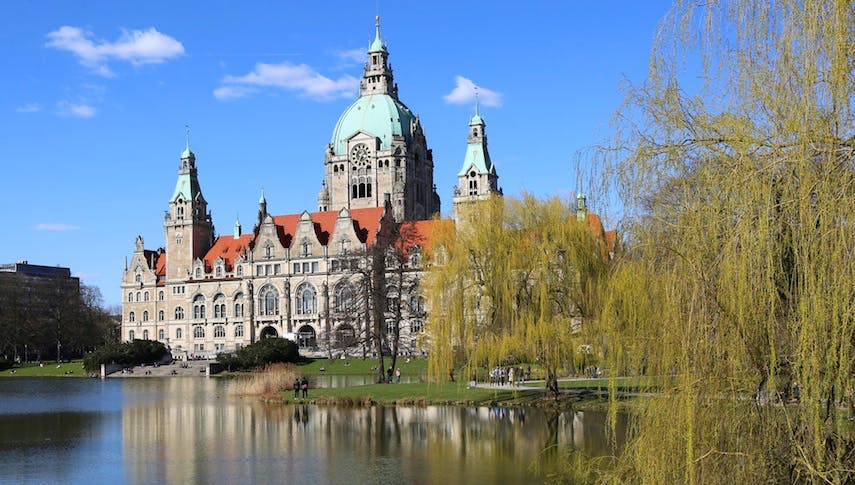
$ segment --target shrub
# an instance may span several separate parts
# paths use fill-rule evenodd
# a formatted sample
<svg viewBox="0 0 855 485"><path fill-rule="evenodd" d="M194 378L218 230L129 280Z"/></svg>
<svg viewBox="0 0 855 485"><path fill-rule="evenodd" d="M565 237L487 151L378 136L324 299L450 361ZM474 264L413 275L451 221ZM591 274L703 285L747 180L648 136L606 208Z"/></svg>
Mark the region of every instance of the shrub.
<svg viewBox="0 0 855 485"><path fill-rule="evenodd" d="M8 369L12 367L13 365L13 361L0 357L0 371Z"/></svg>
<svg viewBox="0 0 855 485"><path fill-rule="evenodd" d="M167 355L168 351L163 343L157 341L145 340L135 340L131 342L111 343L99 348L84 357L83 362L84 369L88 371L96 371L100 368L101 364L109 364L113 363L131 366L147 363L153 363L159 361Z"/></svg>
<svg viewBox="0 0 855 485"><path fill-rule="evenodd" d="M291 340L279 338L268 338L260 340L241 349L234 353L225 353L217 355L217 361L228 370L251 370L272 363L296 363L299 359L299 354L297 344Z"/></svg>

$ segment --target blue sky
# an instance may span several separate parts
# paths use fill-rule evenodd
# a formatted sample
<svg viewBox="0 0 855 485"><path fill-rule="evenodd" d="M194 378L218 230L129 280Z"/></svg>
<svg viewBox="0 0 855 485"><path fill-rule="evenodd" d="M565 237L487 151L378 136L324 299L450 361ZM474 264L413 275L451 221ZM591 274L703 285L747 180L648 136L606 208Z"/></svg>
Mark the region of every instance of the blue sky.
<svg viewBox="0 0 855 485"><path fill-rule="evenodd" d="M115 2L21 1L0 3L0 56L4 66L0 84L0 162L3 168L4 215L0 262L28 261L35 264L68 266L87 284L99 287L107 304L120 303L119 283L125 257L132 253L134 237L142 234L149 249L163 245L162 217L174 187L185 124L191 125L191 146L196 155L200 181L219 233L228 235L238 214L246 232L253 223L262 186L271 212L280 214L314 210L323 174L323 153L339 115L356 97L356 81L361 75L362 55L374 33L375 2L224 2ZM401 100L420 116L434 157L436 182L446 214L451 211L451 191L464 154L468 118L473 112L470 84L479 85L491 154L506 194L570 195L575 185L575 156L608 137L611 117L622 100L622 81L642 82L647 73L650 48L658 21L669 5L666 1L422 2L380 2L381 30L389 49Z"/></svg>

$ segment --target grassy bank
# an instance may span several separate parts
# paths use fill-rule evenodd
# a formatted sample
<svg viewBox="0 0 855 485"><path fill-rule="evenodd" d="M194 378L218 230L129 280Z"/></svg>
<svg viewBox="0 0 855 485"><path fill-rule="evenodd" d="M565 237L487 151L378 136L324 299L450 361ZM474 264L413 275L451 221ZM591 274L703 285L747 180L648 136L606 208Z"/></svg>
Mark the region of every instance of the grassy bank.
<svg viewBox="0 0 855 485"><path fill-rule="evenodd" d="M450 383L411 383L407 384L380 384L335 388L317 388L309 390L309 398L296 400L299 402L310 402L320 404L446 404L453 403L479 405L497 402L521 402L538 398L543 394L538 391L518 391L469 388L464 384ZM293 400L293 394L287 392L282 394L283 398Z"/></svg>
<svg viewBox="0 0 855 485"><path fill-rule="evenodd" d="M43 368L38 364L25 364L0 372L0 377L88 377L87 373L83 368L82 360L73 360L71 361L58 364L54 362L45 362Z"/></svg>
<svg viewBox="0 0 855 485"><path fill-rule="evenodd" d="M299 371L306 375L328 374L345 375L364 375L377 374L378 359L374 358L365 359L357 358L349 359L314 359L299 365ZM403 375L427 375L428 364L426 359L411 359L408 363L406 358L397 358L396 367L401 369ZM384 364L388 367L392 361L388 358L384 358Z"/></svg>

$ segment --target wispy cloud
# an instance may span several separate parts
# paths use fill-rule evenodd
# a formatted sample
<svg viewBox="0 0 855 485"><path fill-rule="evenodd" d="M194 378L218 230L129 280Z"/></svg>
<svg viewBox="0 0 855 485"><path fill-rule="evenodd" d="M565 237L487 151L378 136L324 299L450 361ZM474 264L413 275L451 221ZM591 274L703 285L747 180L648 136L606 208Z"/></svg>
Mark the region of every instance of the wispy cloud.
<svg viewBox="0 0 855 485"><path fill-rule="evenodd" d="M16 108L16 112L21 113L33 113L38 112L42 109L39 103L29 103L24 105L19 106Z"/></svg>
<svg viewBox="0 0 855 485"><path fill-rule="evenodd" d="M479 102L486 106L492 106L497 107L502 105L502 94L478 85L469 79L462 76L455 76L456 86L451 92L443 97L445 102L451 104L463 104L474 103L475 98L476 86L478 95Z"/></svg>
<svg viewBox="0 0 855 485"><path fill-rule="evenodd" d="M365 62L366 58L366 49L362 48L353 48L355 49L340 50L334 51L333 54L337 57L343 60L350 61L357 63Z"/></svg>
<svg viewBox="0 0 855 485"><path fill-rule="evenodd" d="M58 29L48 33L46 46L71 52L76 56L82 65L92 68L96 74L106 77L116 76L106 64L111 60L118 60L128 62L134 65L147 64L157 64L184 54L185 50L181 42L170 36L162 33L152 27L147 30L123 30L119 39L114 42L97 39L93 40L94 34L77 27L63 26Z"/></svg>
<svg viewBox="0 0 855 485"><path fill-rule="evenodd" d="M36 225L35 224L34 229L38 231L69 231L78 230L81 228L78 226L60 223L40 223Z"/></svg>
<svg viewBox="0 0 855 485"><path fill-rule="evenodd" d="M81 118L91 118L95 116L96 112L96 108L90 105L83 103L73 103L65 101L62 101L57 104L57 113L61 116Z"/></svg>
<svg viewBox="0 0 855 485"><path fill-rule="evenodd" d="M222 86L214 90L213 95L220 100L244 97L259 92L261 88L271 88L294 92L303 97L318 101L323 101L345 97L352 97L355 93L359 82L357 78L348 75L333 79L324 76L306 64L293 64L286 62L276 64L258 63L251 72L242 76L226 76L222 82Z"/></svg>

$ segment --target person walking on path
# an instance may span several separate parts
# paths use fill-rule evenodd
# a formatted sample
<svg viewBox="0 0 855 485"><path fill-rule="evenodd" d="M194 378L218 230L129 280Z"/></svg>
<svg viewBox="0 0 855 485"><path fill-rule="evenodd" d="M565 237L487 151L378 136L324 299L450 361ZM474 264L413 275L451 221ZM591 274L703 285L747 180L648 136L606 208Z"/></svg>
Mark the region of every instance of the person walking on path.
<svg viewBox="0 0 855 485"><path fill-rule="evenodd" d="M302 395L303 398L307 398L308 390L308 381L305 375L302 379L301 383Z"/></svg>
<svg viewBox="0 0 855 485"><path fill-rule="evenodd" d="M294 396L294 400L298 399L300 390L301 388L301 383L299 378L295 378L294 385L293 383Z"/></svg>
<svg viewBox="0 0 855 485"><path fill-rule="evenodd" d="M512 367L508 369L509 384L513 387L517 386L514 380L514 368Z"/></svg>
<svg viewBox="0 0 855 485"><path fill-rule="evenodd" d="M397 383L400 384L401 382L401 372L400 368L397 368L396 371L396 375Z"/></svg>

